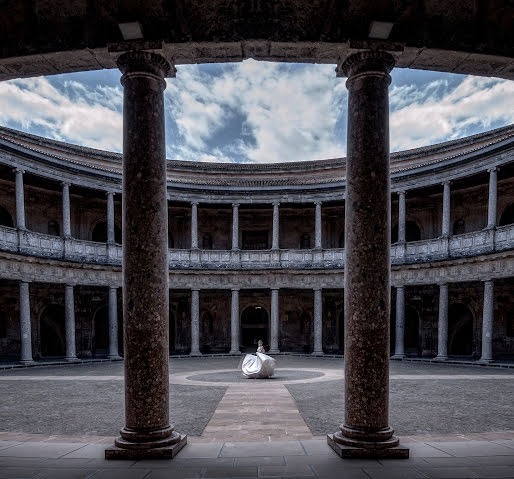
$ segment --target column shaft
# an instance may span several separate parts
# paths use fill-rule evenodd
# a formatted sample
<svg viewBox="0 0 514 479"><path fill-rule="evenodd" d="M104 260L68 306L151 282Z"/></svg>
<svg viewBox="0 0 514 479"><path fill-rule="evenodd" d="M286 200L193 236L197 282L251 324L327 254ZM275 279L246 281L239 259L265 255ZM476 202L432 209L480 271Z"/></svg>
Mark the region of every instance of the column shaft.
<svg viewBox="0 0 514 479"><path fill-rule="evenodd" d="M114 192L107 192L106 197L107 195L107 242L111 244L115 242L115 226L114 203Z"/></svg>
<svg viewBox="0 0 514 479"><path fill-rule="evenodd" d="M191 349L190 356L200 356L201 354L199 347L200 332L199 329L200 325L199 312L199 289L192 289L191 292Z"/></svg>
<svg viewBox="0 0 514 479"><path fill-rule="evenodd" d="M402 243L406 241L406 191L399 191L398 218L398 242Z"/></svg>
<svg viewBox="0 0 514 479"><path fill-rule="evenodd" d="M24 195L24 184L23 177L24 171L20 169L15 169L15 185L16 207L16 227L21 230L25 230L26 228L25 216Z"/></svg>
<svg viewBox="0 0 514 479"><path fill-rule="evenodd" d="M438 325L438 353L436 359L441 360L446 360L448 357L448 291L448 284L440 284L439 302Z"/></svg>
<svg viewBox="0 0 514 479"><path fill-rule="evenodd" d="M313 355L323 355L322 338L322 289L315 289L314 292L314 346Z"/></svg>
<svg viewBox="0 0 514 479"><path fill-rule="evenodd" d="M279 352L279 337L279 289L271 289L271 314L270 337L270 347L269 354L275 354Z"/></svg>
<svg viewBox="0 0 514 479"><path fill-rule="evenodd" d="M115 447L106 450L106 458L172 457L183 445L186 439L175 431L169 420L169 279L168 256L168 222L165 145L164 102L165 78L172 68L165 58L158 54L144 51L131 51L121 55L117 62L122 74L121 82L124 88L123 121L123 192L122 196L123 276L124 359L125 375L125 424L115 442Z"/></svg>
<svg viewBox="0 0 514 479"><path fill-rule="evenodd" d="M62 219L63 223L63 235L66 239L71 237L71 221L70 200L69 183L62 183L62 207L63 215Z"/></svg>
<svg viewBox="0 0 514 479"><path fill-rule="evenodd" d="M117 287L109 287L109 308L108 312L109 316L109 359L120 359L118 348L118 326L117 303Z"/></svg>
<svg viewBox="0 0 514 479"><path fill-rule="evenodd" d="M19 286L20 304L19 302L20 324L21 352L20 359L22 363L32 363L33 361L32 351L31 330L30 300L29 291L29 284L26 282L20 282Z"/></svg>
<svg viewBox="0 0 514 479"><path fill-rule="evenodd" d="M273 216L272 239L272 249L277 251L280 247L280 231L279 206L280 204L275 202L273 205Z"/></svg>
<svg viewBox="0 0 514 479"><path fill-rule="evenodd" d="M322 202L316 202L315 205L315 249L321 249L322 247Z"/></svg>
<svg viewBox="0 0 514 479"><path fill-rule="evenodd" d="M195 202L191 203L192 208L191 211L191 249L198 249L198 203Z"/></svg>
<svg viewBox="0 0 514 479"><path fill-rule="evenodd" d="M239 316L239 289L232 289L231 306L231 347L230 354L240 354L240 339Z"/></svg>
<svg viewBox="0 0 514 479"><path fill-rule="evenodd" d="M442 232L442 236L447 238L450 234L450 229L451 207L451 196L450 183L446 181L443 185L443 197Z"/></svg>
<svg viewBox="0 0 514 479"><path fill-rule="evenodd" d="M66 348L66 360L77 360L76 352L75 337L75 317L74 294L74 287L71 285L65 285L65 326Z"/></svg>
<svg viewBox="0 0 514 479"><path fill-rule="evenodd" d="M490 175L489 182L488 210L488 221L487 228L496 228L497 206L497 168L491 168L489 171Z"/></svg>
<svg viewBox="0 0 514 479"><path fill-rule="evenodd" d="M493 358L492 342L493 336L494 314L494 284L492 280L484 281L484 296L483 311L482 334L482 352L480 360L482 362L491 362Z"/></svg>
<svg viewBox="0 0 514 479"><path fill-rule="evenodd" d="M233 212L232 235L232 250L238 250L239 248L239 217L238 210L239 204L234 203L236 204L231 205L233 206Z"/></svg>
<svg viewBox="0 0 514 479"><path fill-rule="evenodd" d="M365 51L350 55L340 67L340 71L347 76L348 104L347 163L345 226L345 308L345 403L344 422L339 432L328 436L328 442L339 455L354 457L408 457L408 449L398 447L399 441L388 424L389 400L389 352L390 292L390 220L389 113L388 90L391 79L389 73L394 65L394 57L382 51Z"/></svg>
<svg viewBox="0 0 514 479"><path fill-rule="evenodd" d="M398 286L396 290L396 320L395 329L396 333L395 344L395 351L394 358L401 358L405 357L404 348L405 324L405 290L404 286Z"/></svg>

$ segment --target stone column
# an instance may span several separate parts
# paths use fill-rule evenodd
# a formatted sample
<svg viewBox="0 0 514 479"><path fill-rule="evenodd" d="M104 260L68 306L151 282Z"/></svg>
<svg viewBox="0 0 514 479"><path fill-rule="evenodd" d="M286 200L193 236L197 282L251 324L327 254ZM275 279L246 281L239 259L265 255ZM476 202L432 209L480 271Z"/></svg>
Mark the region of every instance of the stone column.
<svg viewBox="0 0 514 479"><path fill-rule="evenodd" d="M117 303L117 288L113 286L109 286L109 308L108 312L109 318L109 353L108 358L113 359L120 359L118 348L118 326Z"/></svg>
<svg viewBox="0 0 514 479"><path fill-rule="evenodd" d="M448 359L448 288L448 284L440 284L439 302L438 325L438 353L435 359L444 361Z"/></svg>
<svg viewBox="0 0 514 479"><path fill-rule="evenodd" d="M273 217L272 240L272 249L277 251L280 247L280 229L279 210L280 202L273 202Z"/></svg>
<svg viewBox="0 0 514 479"><path fill-rule="evenodd" d="M492 280L484 281L484 296L483 311L482 334L482 352L480 362L488 363L493 361L492 340L493 336L494 314L494 284Z"/></svg>
<svg viewBox="0 0 514 479"><path fill-rule="evenodd" d="M318 356L323 355L322 340L322 290L322 288L314 289L314 349L312 354Z"/></svg>
<svg viewBox="0 0 514 479"><path fill-rule="evenodd" d="M404 243L406 240L406 191L399 191L398 218L398 243Z"/></svg>
<svg viewBox="0 0 514 479"><path fill-rule="evenodd" d="M239 218L238 211L239 205L238 203L234 203L235 204L232 204L233 209L233 213L232 236L232 250L239 250Z"/></svg>
<svg viewBox="0 0 514 479"><path fill-rule="evenodd" d="M198 202L192 202L191 204L192 208L191 213L191 249L198 249Z"/></svg>
<svg viewBox="0 0 514 479"><path fill-rule="evenodd" d="M24 170L17 168L15 171L15 186L16 208L16 227L21 230L26 230L25 216L24 197L24 183L23 178Z"/></svg>
<svg viewBox="0 0 514 479"><path fill-rule="evenodd" d="M75 332L75 317L74 294L74 289L73 285L65 284L65 327L66 349L66 354L65 359L71 361L75 361L78 359L76 355Z"/></svg>
<svg viewBox="0 0 514 479"><path fill-rule="evenodd" d="M322 249L322 211L321 207L323 202L317 201L315 203L315 249Z"/></svg>
<svg viewBox="0 0 514 479"><path fill-rule="evenodd" d="M442 232L441 237L449 237L450 235L451 202L451 197L450 182L448 181L443 183L443 200L442 223Z"/></svg>
<svg viewBox="0 0 514 479"><path fill-rule="evenodd" d="M408 449L399 447L399 441L388 424L389 402L389 353L390 293L390 218L389 119L388 88L391 80L389 73L394 65L394 59L390 54L380 51L362 51L350 55L337 70L348 78L347 84L348 92L347 175L345 229L345 272L344 277L345 299L345 407L344 422L337 433L328 436L328 442L338 454L344 457L408 457Z"/></svg>
<svg viewBox="0 0 514 479"><path fill-rule="evenodd" d="M62 187L62 209L63 217L62 215L63 231L63 238L71 238L71 222L70 199L70 192L69 194L70 183L64 182L61 183Z"/></svg>
<svg viewBox="0 0 514 479"><path fill-rule="evenodd" d="M114 192L106 192L107 200L107 242L111 244L115 243L115 226L114 203Z"/></svg>
<svg viewBox="0 0 514 479"><path fill-rule="evenodd" d="M496 228L497 206L497 168L495 167L488 170L490 175L489 180L489 186L488 209L488 219L487 228L490 229Z"/></svg>
<svg viewBox="0 0 514 479"><path fill-rule="evenodd" d="M279 289L275 288L276 289L271 289L271 313L270 336L270 348L269 353L274 354L279 353L278 341L279 331Z"/></svg>
<svg viewBox="0 0 514 479"><path fill-rule="evenodd" d="M398 286L396 289L396 302L395 341L395 352L393 358L396 359L401 359L405 357L404 348L405 315L405 290L404 286Z"/></svg>
<svg viewBox="0 0 514 479"><path fill-rule="evenodd" d="M175 71L165 58L158 54L144 51L131 51L121 55L117 62L122 74L121 82L124 88L123 125L123 232L123 292L125 395L125 424L115 442L115 446L106 450L106 458L118 458L129 459L157 457L173 457L185 443L186 439L175 431L169 420L169 279L168 256L168 222L166 176L164 107L163 92L166 86L164 78Z"/></svg>
<svg viewBox="0 0 514 479"><path fill-rule="evenodd" d="M33 363L32 351L31 330L30 300L29 291L29 283L25 282L20 282L19 286L20 304L19 302L20 325L21 353L20 362L26 364Z"/></svg>
<svg viewBox="0 0 514 479"><path fill-rule="evenodd" d="M200 325L199 310L199 289L192 289L191 292L191 349L190 356L202 356L199 348L200 330L199 332Z"/></svg>
<svg viewBox="0 0 514 479"><path fill-rule="evenodd" d="M240 348L239 307L239 288L232 288L231 309L231 347L230 354L240 354Z"/></svg>

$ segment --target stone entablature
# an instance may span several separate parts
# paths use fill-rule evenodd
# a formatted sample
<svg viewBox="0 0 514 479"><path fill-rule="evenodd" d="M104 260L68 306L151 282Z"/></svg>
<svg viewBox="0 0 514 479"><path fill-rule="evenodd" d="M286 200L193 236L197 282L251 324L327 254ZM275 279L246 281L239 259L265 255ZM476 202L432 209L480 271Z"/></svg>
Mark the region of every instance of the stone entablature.
<svg viewBox="0 0 514 479"><path fill-rule="evenodd" d="M313 249L293 250L289 249L271 250L231 250L169 249L169 266L171 270L191 269L226 270L283 268L288 269L338 269L344 267L344 249ZM392 244L391 249L391 264L398 265L443 260L462 257L466 258L494 252L514 250L514 224L501 227L453 236L449 238L439 238L400 244ZM122 245L102 243L60 237L0 226L0 250L43 258L62 259L73 262L110 265L122 265Z"/></svg>

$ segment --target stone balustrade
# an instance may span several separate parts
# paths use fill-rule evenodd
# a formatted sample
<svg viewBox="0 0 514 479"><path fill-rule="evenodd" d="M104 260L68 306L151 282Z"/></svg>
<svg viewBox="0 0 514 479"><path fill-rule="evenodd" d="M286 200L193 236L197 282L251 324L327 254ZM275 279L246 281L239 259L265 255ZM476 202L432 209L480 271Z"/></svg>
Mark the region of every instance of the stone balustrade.
<svg viewBox="0 0 514 479"><path fill-rule="evenodd" d="M270 250L231 250L169 249L169 269L264 269L274 268L297 269L336 269L344 267L344 249L292 249ZM470 257L493 252L505 251L514 249L514 224L493 229L486 229L464 234L405 243L396 243L391 246L391 261L392 265L419 263L463 257ZM96 264L121 265L122 257L122 246L118 244L101 243L71 238L66 238L24 230L0 226L0 251L16 253L38 257L60 259Z"/></svg>

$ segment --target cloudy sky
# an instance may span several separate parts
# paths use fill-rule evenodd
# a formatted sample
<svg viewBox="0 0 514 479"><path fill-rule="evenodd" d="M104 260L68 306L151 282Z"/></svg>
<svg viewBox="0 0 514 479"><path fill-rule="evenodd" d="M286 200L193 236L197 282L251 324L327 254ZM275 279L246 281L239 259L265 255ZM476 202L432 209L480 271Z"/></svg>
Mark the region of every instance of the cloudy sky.
<svg viewBox="0 0 514 479"><path fill-rule="evenodd" d="M258 163L296 161L340 157L346 154L346 130L347 96L344 79L335 77L333 65L290 64L247 61L241 63L177 66L177 78L168 80L165 93L167 158L179 160ZM514 123L514 82L487 78L399 69L394 69L390 91L390 116L391 149L397 151L453 139ZM115 151L122 151L122 88L119 82L120 74L117 70L100 71L0 82L0 124L5 126L72 143Z"/></svg>

